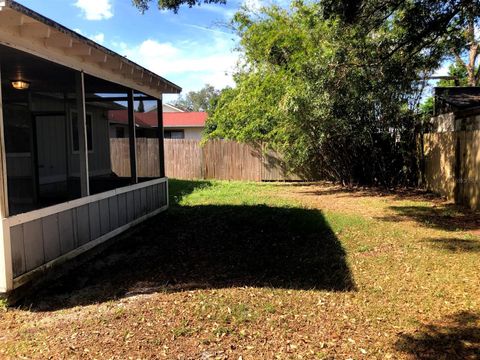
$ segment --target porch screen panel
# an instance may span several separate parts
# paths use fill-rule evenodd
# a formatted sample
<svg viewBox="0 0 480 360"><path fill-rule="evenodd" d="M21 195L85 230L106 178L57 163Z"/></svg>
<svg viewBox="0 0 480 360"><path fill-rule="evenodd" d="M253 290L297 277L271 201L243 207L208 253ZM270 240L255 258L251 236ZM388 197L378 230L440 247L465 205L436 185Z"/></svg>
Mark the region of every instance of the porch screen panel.
<svg viewBox="0 0 480 360"><path fill-rule="evenodd" d="M82 204L9 227L12 246L13 265L14 277L20 276L69 252L85 245L108 234L117 229L167 206L167 181L163 179L158 179L137 188L130 190L126 188L113 191L111 195L98 200L92 195L93 200L86 204ZM18 221L13 217L15 225Z"/></svg>
<svg viewBox="0 0 480 360"><path fill-rule="evenodd" d="M8 103L4 104L4 118L5 140L7 168L8 193L10 214L16 214L32 208L35 201L34 162L33 141L33 136L32 119L24 93L22 96L17 98L18 103Z"/></svg>

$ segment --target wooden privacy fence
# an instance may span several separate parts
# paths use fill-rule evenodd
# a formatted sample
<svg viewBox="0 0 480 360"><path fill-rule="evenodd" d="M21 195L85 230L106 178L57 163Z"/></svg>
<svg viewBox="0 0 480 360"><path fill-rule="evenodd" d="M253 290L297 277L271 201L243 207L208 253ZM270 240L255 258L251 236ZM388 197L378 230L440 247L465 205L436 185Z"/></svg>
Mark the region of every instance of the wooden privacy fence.
<svg viewBox="0 0 480 360"><path fill-rule="evenodd" d="M276 153L246 144L223 140L212 140L201 146L199 141L182 139L165 139L165 161L166 175L171 178L188 179L212 179L233 180L268 181L301 180L297 175L288 174L284 163ZM158 139L137 138L137 162L138 176L143 177L159 176ZM113 138L111 142L111 152L112 170L119 176L130 176L129 143L127 138Z"/></svg>
<svg viewBox="0 0 480 360"><path fill-rule="evenodd" d="M480 206L480 131L476 131L462 131L430 133L424 134L423 138L424 168L424 178L427 189L440 194L448 198L453 200L457 203L466 205L477 210Z"/></svg>

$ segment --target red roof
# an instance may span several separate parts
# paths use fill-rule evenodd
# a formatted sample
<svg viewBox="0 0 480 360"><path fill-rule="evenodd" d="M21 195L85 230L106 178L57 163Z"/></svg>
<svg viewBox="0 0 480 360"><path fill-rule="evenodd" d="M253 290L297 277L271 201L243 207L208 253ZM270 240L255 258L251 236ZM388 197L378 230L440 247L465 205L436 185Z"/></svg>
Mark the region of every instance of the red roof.
<svg viewBox="0 0 480 360"><path fill-rule="evenodd" d="M178 127L204 127L208 114L205 112L163 112L163 124L165 128ZM157 127L157 112L155 111L142 113L135 112L135 121L137 126L142 127ZM108 113L108 118L110 122L116 123L127 124L128 122L128 115L127 110L110 110Z"/></svg>

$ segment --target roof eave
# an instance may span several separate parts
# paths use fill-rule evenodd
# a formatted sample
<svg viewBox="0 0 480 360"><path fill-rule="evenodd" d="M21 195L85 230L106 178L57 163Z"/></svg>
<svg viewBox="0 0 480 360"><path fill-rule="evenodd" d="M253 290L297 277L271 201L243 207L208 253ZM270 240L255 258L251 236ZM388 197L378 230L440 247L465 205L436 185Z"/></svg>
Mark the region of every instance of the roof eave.
<svg viewBox="0 0 480 360"><path fill-rule="evenodd" d="M57 36L63 34L69 40L85 46L89 51L88 56L84 56L81 63L89 63L88 57L92 52L97 56L103 54L105 64L109 58L118 62L120 69L124 68L127 71L118 77L118 83L129 87L152 96L159 97L165 93L180 93L182 89L177 85L111 50L30 9L12 0L0 0L0 13L6 9L9 9L31 19L27 24L38 23L43 25L53 30ZM42 39L38 39L38 44L32 44L36 51L33 52L32 46L29 46L32 41L23 41L20 39L22 32L18 30L20 34L10 33L6 30L7 26L0 28L4 32L0 38L0 42L8 46L16 45L15 47L21 50L34 53L39 56L58 63L75 69L84 71L89 74L94 76L101 77L102 68L104 73L108 75L108 71L100 66L96 71L92 71L94 66L73 66L68 66L68 61L62 61L61 57L68 57L65 53L64 49L56 49L53 45L49 50L45 40L49 39L49 35ZM117 70L111 69L109 75L114 75ZM23 21L18 27L23 27ZM37 45L43 45L44 49ZM123 83L120 78L124 78Z"/></svg>

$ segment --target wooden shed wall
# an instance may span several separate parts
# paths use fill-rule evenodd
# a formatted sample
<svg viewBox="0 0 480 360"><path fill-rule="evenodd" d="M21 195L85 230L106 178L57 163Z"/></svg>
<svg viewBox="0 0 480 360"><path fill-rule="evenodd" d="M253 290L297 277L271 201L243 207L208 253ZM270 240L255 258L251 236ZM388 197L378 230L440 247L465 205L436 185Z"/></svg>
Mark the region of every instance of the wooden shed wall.
<svg viewBox="0 0 480 360"><path fill-rule="evenodd" d="M456 202L467 206L473 209L480 209L480 116L474 116L454 119L454 125L455 131L449 131L453 126L434 128L437 132L423 134L423 152L425 163L423 178L427 189Z"/></svg>

